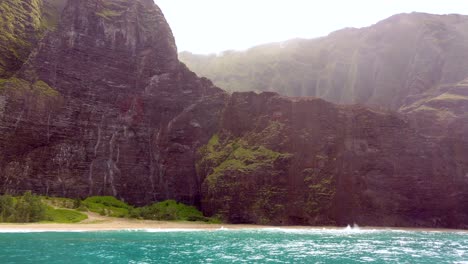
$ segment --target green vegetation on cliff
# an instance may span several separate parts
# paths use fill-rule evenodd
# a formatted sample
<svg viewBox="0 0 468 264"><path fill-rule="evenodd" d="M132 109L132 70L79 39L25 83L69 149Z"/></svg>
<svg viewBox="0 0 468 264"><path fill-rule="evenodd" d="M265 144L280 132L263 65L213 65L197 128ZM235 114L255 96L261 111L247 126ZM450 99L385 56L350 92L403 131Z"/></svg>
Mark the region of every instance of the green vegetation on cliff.
<svg viewBox="0 0 468 264"><path fill-rule="evenodd" d="M197 164L197 170L211 170L207 177L206 181L210 187L214 187L218 181L225 175L227 171L236 171L246 173L250 171L254 171L265 166L271 166L278 157L290 155L288 154L283 154L266 148L262 146L251 146L245 141L241 139L229 140L221 142L218 134L216 133L204 147L200 148L199 152L202 158Z"/></svg>
<svg viewBox="0 0 468 264"><path fill-rule="evenodd" d="M36 81L33 83L31 83L26 80L14 77L6 79L0 79L0 94L7 93L20 94L21 96L27 93L35 94L35 95L47 97L56 97L60 94L56 90L43 81L41 80Z"/></svg>
<svg viewBox="0 0 468 264"><path fill-rule="evenodd" d="M125 10L127 9L125 0L105 0L102 2L103 6L99 11L98 10L95 14L100 17L110 21L113 17L117 17L122 15Z"/></svg>
<svg viewBox="0 0 468 264"><path fill-rule="evenodd" d="M112 17L120 16L121 14L121 13L111 10L107 9L104 9L99 12L96 12L96 16L97 15L105 19L106 19L110 20Z"/></svg>
<svg viewBox="0 0 468 264"><path fill-rule="evenodd" d="M332 175L328 175L325 173L320 173L320 170L316 169L307 169L302 172L304 179L304 183L307 187L308 191L306 197L305 206L304 210L311 216L316 216L327 211L331 206L336 193L336 184L335 179Z"/></svg>
<svg viewBox="0 0 468 264"><path fill-rule="evenodd" d="M59 93L53 88L43 81L41 80L37 81L32 85L33 92L34 91L38 93L38 94L51 97L55 97L59 95Z"/></svg>
<svg viewBox="0 0 468 264"><path fill-rule="evenodd" d="M213 205L214 210L209 210L211 214L215 215L232 222L248 222L253 221L248 219L229 219L238 210L244 210L246 216L252 216L257 223L267 224L276 223L275 217L279 216L285 208L284 204L285 192L284 188L275 183L283 172L281 167L275 165L278 160L290 158L290 154L277 152L260 145L253 145L242 139L221 139L219 135L214 135L206 146L200 148L199 153L201 158L197 164L197 170L200 175L206 175L202 187L205 197L205 203ZM262 190L257 190L258 186L262 186Z"/></svg>
<svg viewBox="0 0 468 264"><path fill-rule="evenodd" d="M31 51L48 30L52 30L57 26L59 14L66 0L45 0L45 4L43 0L4 0L0 2L0 35L0 78L9 77L22 66L29 55Z"/></svg>
<svg viewBox="0 0 468 264"><path fill-rule="evenodd" d="M0 79L0 93L3 93L9 91L16 91L30 88L31 85L28 81L21 79L13 77L12 78L4 79Z"/></svg>

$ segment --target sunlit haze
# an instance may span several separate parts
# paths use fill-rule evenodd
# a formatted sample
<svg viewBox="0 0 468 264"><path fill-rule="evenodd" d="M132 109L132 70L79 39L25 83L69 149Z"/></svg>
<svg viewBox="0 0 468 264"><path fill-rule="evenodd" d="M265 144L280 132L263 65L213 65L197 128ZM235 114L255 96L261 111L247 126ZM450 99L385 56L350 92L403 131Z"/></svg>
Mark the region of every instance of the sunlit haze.
<svg viewBox="0 0 468 264"><path fill-rule="evenodd" d="M174 33L179 51L189 51L202 54L218 52L231 49L241 50L264 43L282 41L294 38L312 38L326 35L331 32L346 27L360 27L369 26L381 20L398 13L423 12L438 14L447 14L451 13L468 14L468 2L464 0L358 0L351 1L335 0L324 0L320 1L310 0L154 0L163 11Z"/></svg>

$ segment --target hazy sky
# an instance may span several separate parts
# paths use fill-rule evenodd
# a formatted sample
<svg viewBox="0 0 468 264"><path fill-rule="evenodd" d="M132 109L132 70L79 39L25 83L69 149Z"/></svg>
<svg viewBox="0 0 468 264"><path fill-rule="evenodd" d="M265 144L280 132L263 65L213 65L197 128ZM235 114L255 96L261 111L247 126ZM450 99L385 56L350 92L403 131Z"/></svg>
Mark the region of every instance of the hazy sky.
<svg viewBox="0 0 468 264"><path fill-rule="evenodd" d="M468 0L323 0L319 1L315 0L155 0L162 10L172 29L175 36L179 51L187 50L196 53L214 53L229 49L242 50L260 44L281 41L299 37L304 38L311 38L326 35L331 32L346 27L362 27L371 25L394 14L413 12L412 11L442 14L453 13L468 14Z"/></svg>

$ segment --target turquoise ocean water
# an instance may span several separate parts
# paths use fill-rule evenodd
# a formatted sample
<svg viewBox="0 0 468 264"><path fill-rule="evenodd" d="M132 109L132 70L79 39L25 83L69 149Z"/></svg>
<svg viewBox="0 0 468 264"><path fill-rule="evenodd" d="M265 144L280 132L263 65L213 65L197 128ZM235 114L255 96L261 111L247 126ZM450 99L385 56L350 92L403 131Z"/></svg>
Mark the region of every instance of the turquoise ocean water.
<svg viewBox="0 0 468 264"><path fill-rule="evenodd" d="M101 232L76 232L0 233L0 263L126 263L412 263L447 263L468 264L468 233L391 231L356 230L350 228L341 230L292 230L278 229L237 231L233 230L199 231L180 230L168 231L157 230Z"/></svg>

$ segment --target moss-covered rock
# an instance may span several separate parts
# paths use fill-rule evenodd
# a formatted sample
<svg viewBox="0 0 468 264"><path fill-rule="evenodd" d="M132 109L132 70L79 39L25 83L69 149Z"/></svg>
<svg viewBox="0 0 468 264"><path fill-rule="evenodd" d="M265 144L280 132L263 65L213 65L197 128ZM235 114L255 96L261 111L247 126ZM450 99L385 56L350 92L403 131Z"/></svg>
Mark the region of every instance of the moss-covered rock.
<svg viewBox="0 0 468 264"><path fill-rule="evenodd" d="M19 78L13 77L6 79L0 79L0 94L19 94L24 95L27 93L33 94L40 97L53 97L51 98L57 97L61 94L42 80L39 80L32 83L26 80Z"/></svg>
<svg viewBox="0 0 468 264"><path fill-rule="evenodd" d="M112 21L115 17L118 17L122 15L128 7L128 5L127 1L123 0L105 0L101 2L101 6L99 8L95 13L98 16L108 21Z"/></svg>
<svg viewBox="0 0 468 264"><path fill-rule="evenodd" d="M206 181L210 188L215 188L216 184L221 181L223 176L229 171L234 171L244 173L254 172L259 169L272 166L275 160L284 154L273 151L262 146L249 146L244 140L233 140L223 146L218 145L213 147L212 151L208 152L207 160L211 163L217 165L213 168L213 172L207 176Z"/></svg>
<svg viewBox="0 0 468 264"><path fill-rule="evenodd" d="M3 28L0 32L0 78L10 77L21 67L38 42L48 30L54 30L57 26L60 14L66 0L5 0L0 3L0 28Z"/></svg>
<svg viewBox="0 0 468 264"><path fill-rule="evenodd" d="M332 175L326 175L321 174L319 169L307 169L303 171L304 183L307 187L308 191L306 197L305 207L304 209L308 215L313 216L319 216L324 213L331 208L333 200L336 194L335 179Z"/></svg>
<svg viewBox="0 0 468 264"><path fill-rule="evenodd" d="M39 80L31 82L20 78L13 77L6 79L0 79L0 98L6 99L6 103L1 106L0 117L7 109L21 109L22 113L22 117L36 118L46 118L53 112L61 107L63 100L63 98L58 91L43 81Z"/></svg>
<svg viewBox="0 0 468 264"><path fill-rule="evenodd" d="M285 190L277 180L285 173L277 161L290 158L290 154L277 152L260 145L253 145L242 139L229 138L225 134L220 137L217 133L211 139L208 144L200 149L201 160L196 165L199 173L206 175L203 185L204 205L209 214L218 216L228 221L233 222L249 223L253 222L262 224L279 223L285 206Z"/></svg>

